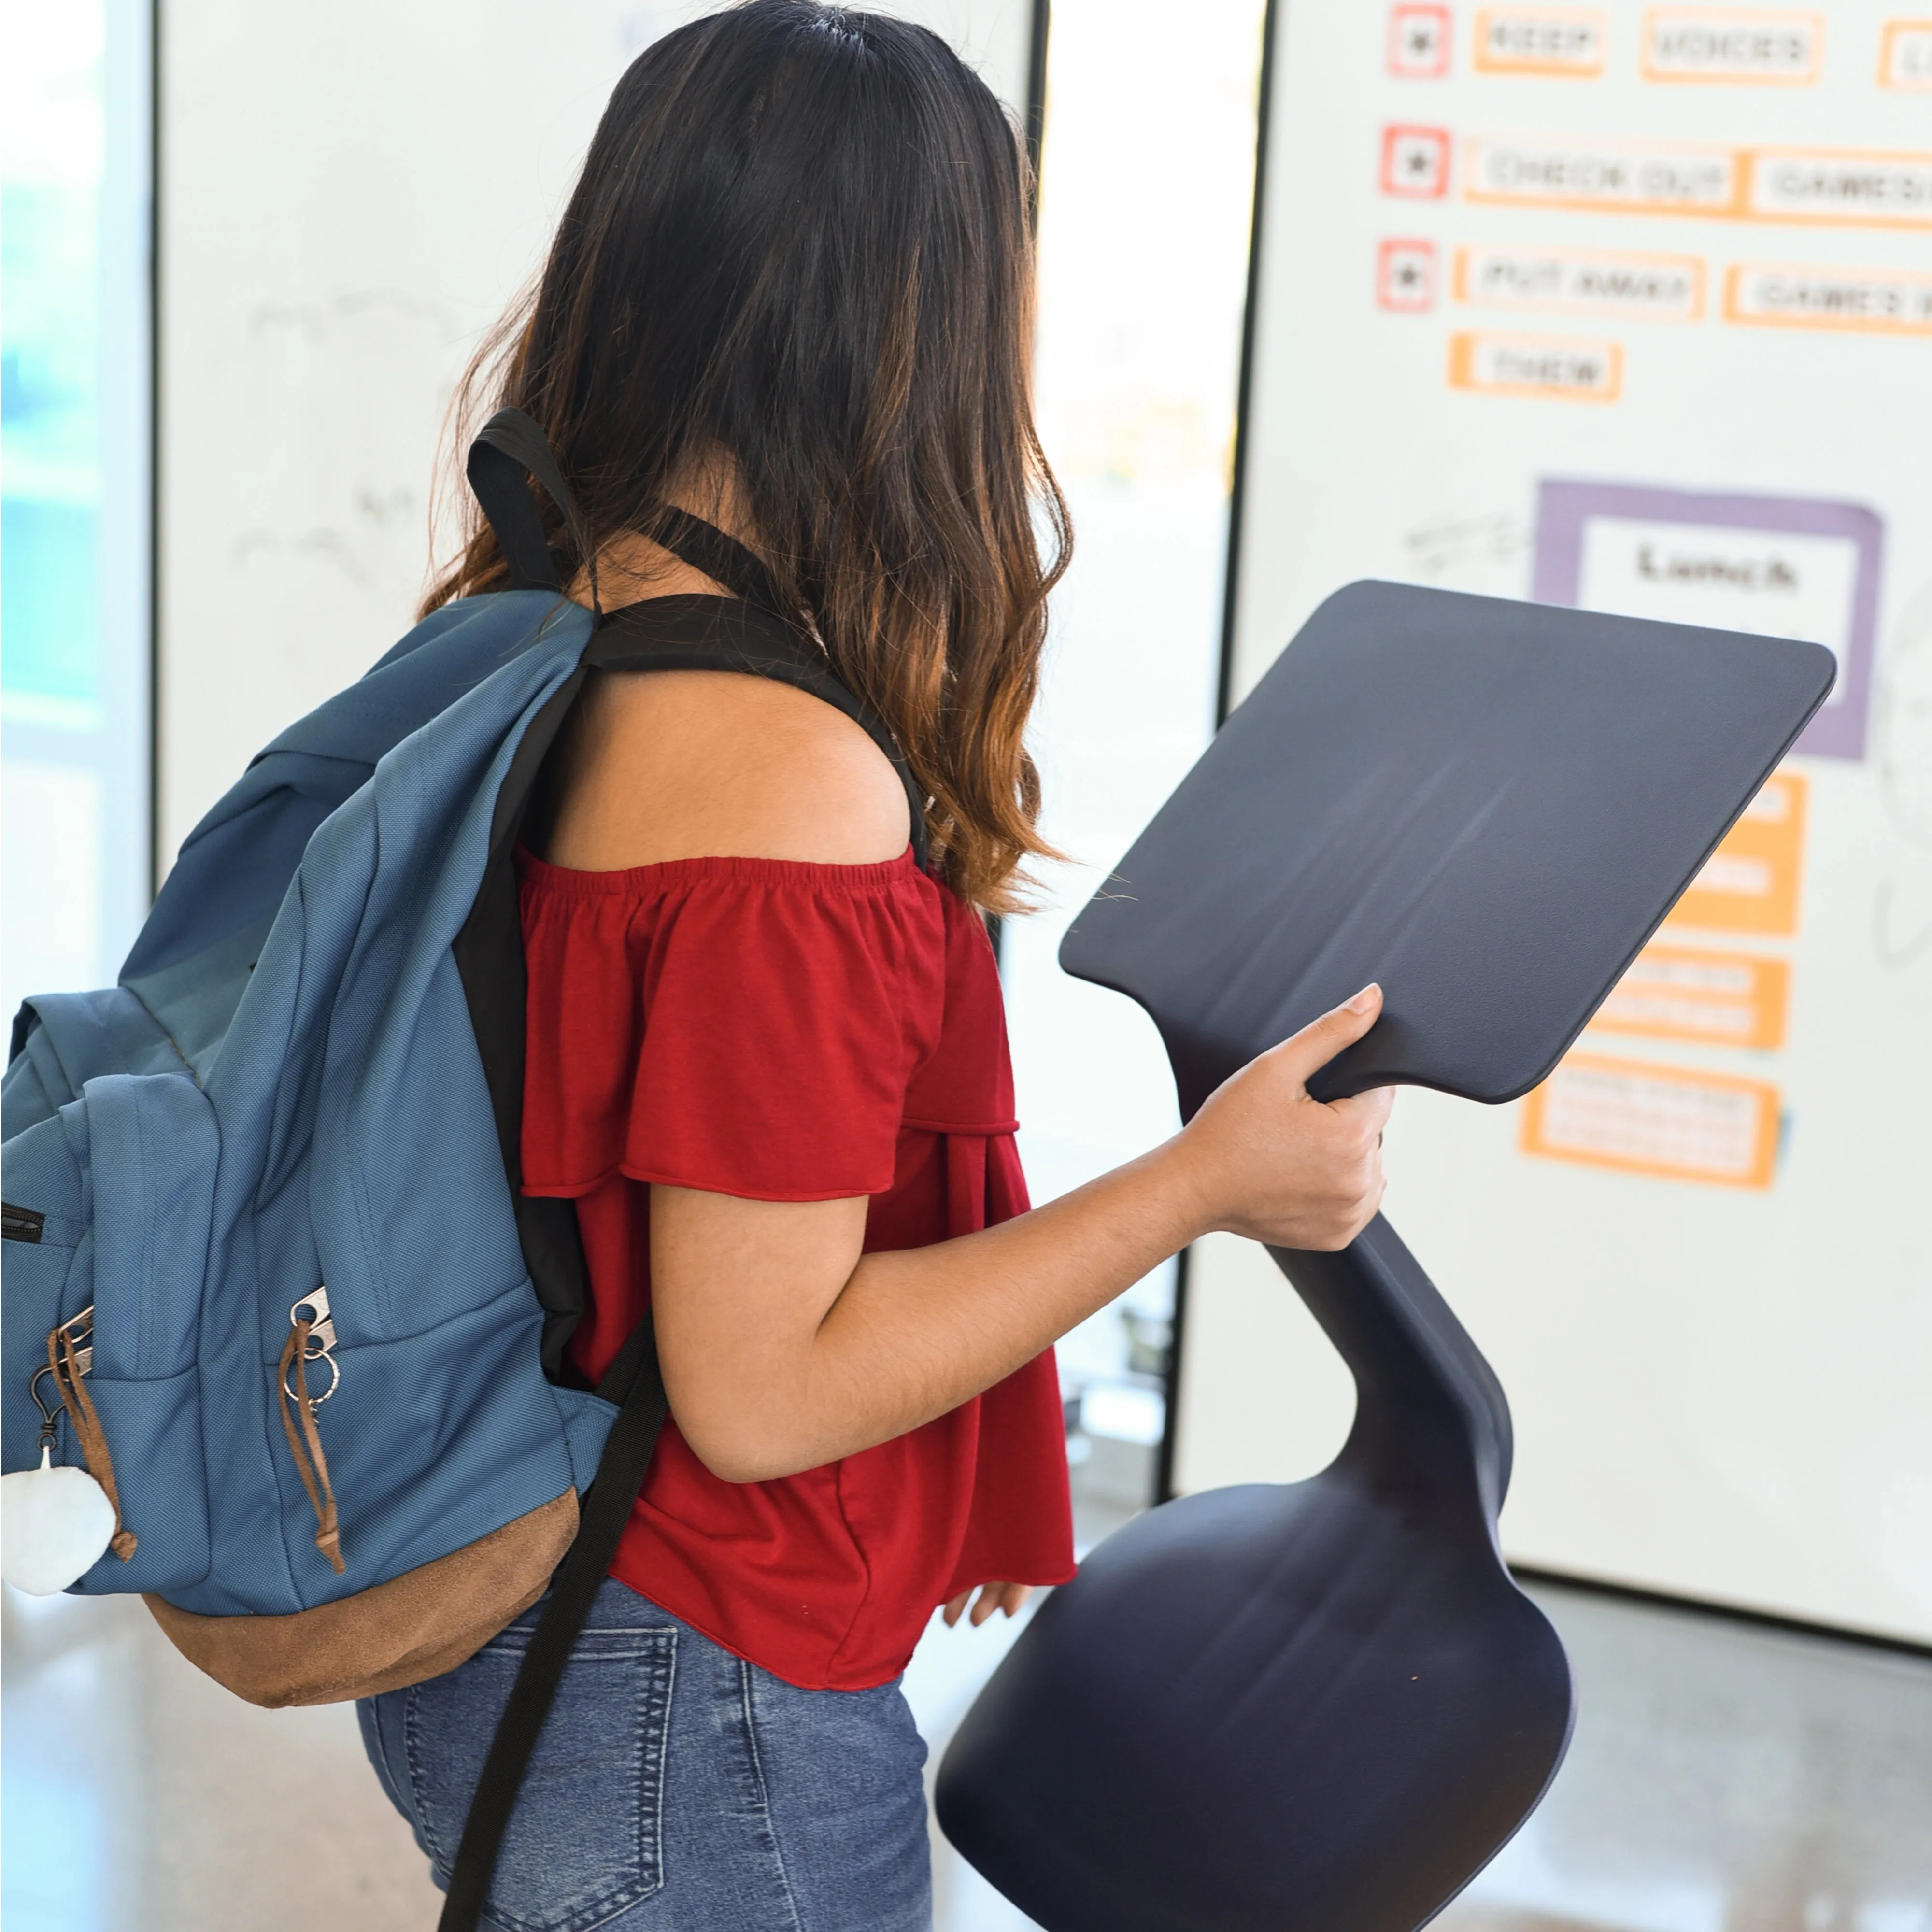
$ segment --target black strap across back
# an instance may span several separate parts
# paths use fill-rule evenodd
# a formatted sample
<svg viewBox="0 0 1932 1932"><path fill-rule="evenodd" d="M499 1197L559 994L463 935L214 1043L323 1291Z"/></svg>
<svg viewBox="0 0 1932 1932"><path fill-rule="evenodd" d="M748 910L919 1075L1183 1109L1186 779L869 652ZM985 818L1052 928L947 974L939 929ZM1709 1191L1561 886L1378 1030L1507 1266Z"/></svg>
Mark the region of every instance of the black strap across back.
<svg viewBox="0 0 1932 1932"><path fill-rule="evenodd" d="M535 478L555 502L591 579L594 627L578 669L543 706L520 740L496 801L484 881L453 949L488 1083L526 1262L544 1311L543 1363L554 1381L568 1378L567 1346L588 1303L587 1276L572 1202L522 1194L520 1154L526 987L514 855L544 760L592 670L720 670L773 679L812 694L858 722L894 765L908 794L912 848L921 869L929 869L923 792L884 722L838 679L765 566L744 545L705 521L670 506L658 512L651 534L680 559L734 594L670 595L605 613L598 598L590 537L541 429L523 412L505 409L484 425L469 452L466 474L508 566L513 588L563 592L560 574L526 478ZM570 1548L559 1566L481 1772L457 1853L438 1932L476 1932L484 1912L503 1838L568 1658L612 1561L668 1410L649 1316L629 1336L596 1391L619 1407Z"/></svg>
<svg viewBox="0 0 1932 1932"><path fill-rule="evenodd" d="M908 794L912 847L922 870L928 868L924 793L884 721L836 676L822 647L802 628L802 613L784 595L769 569L747 547L711 524L674 506L659 506L650 534L681 560L733 592L730 598L682 593L604 612L598 599L593 546L541 430L522 411L503 410L482 428L469 454L466 474L509 567L513 587L562 591L560 576L525 476L534 476L557 505L590 577L596 627L583 662L586 668L610 670L723 669L776 679L812 693L860 724L893 765ZM559 724L581 688L573 686L556 716ZM537 764L554 736L554 725L544 739Z"/></svg>

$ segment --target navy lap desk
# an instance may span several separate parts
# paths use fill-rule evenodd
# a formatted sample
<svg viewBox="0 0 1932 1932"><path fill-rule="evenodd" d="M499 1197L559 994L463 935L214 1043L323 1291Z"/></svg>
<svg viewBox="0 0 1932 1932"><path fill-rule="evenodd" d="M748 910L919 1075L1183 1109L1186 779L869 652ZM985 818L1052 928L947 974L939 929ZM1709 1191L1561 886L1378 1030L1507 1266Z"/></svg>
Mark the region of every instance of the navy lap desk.
<svg viewBox="0 0 1932 1932"><path fill-rule="evenodd" d="M1379 1216L1340 1254L1270 1250L1354 1375L1358 1413L1338 1460L1307 1482L1222 1488L1167 1503L1108 1538L1043 1605L968 1714L940 1769L937 1811L946 1835L988 1880L1050 1932L1414 1932L1468 1882L1531 1813L1560 1764L1574 1714L1570 1671L1556 1632L1508 1575L1496 1537L1512 1456L1510 1412L1497 1378L1390 1226ZM1130 994L1154 1017L1171 1057L1184 1117L1240 1066L1376 980L1387 998L1377 1025L1310 1083L1320 1099L1408 1083L1492 1104L1517 1097L1546 1077L1828 692L1834 660L1819 646L1367 581L1340 591L1316 612L1077 920L1060 951L1068 971Z"/></svg>

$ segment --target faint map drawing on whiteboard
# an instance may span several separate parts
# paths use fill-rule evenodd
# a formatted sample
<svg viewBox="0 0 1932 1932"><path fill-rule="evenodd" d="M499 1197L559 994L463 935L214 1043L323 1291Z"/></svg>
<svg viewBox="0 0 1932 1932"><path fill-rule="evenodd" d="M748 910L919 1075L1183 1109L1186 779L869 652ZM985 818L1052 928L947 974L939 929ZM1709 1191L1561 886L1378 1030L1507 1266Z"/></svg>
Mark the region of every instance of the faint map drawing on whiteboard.
<svg viewBox="0 0 1932 1932"><path fill-rule="evenodd" d="M1664 621L1816 640L1834 650L1839 673L1831 695L1795 746L1797 752L1857 760L1864 756L1882 534L1880 518L1861 504L1777 496L1691 493L1643 486L1562 480L1540 484L1532 596L1537 600Z"/></svg>
<svg viewBox="0 0 1932 1932"><path fill-rule="evenodd" d="M362 669L410 625L430 549L430 486L444 414L472 340L448 304L399 289L343 291L310 302L262 302L250 314L243 348L229 379L242 388L256 439L247 520L228 532L228 565L261 611L261 633L283 658L292 707L298 711L320 701Z"/></svg>

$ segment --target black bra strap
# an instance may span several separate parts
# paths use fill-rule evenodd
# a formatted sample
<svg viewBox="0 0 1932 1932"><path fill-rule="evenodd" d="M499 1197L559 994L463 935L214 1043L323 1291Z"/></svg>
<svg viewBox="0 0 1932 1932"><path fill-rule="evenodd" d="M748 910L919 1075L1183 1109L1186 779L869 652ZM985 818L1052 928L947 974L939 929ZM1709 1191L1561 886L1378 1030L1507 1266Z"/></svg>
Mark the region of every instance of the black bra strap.
<svg viewBox="0 0 1932 1932"><path fill-rule="evenodd" d="M748 548L715 526L674 506L664 506L656 512L652 530L658 542L689 566L730 590L737 596L784 618L788 607L769 569Z"/></svg>
<svg viewBox="0 0 1932 1932"><path fill-rule="evenodd" d="M929 869L924 793L891 731L878 715L837 677L820 648L757 603L706 595L675 595L652 599L609 614L596 629L581 660L586 667L610 670L722 670L772 679L811 693L859 724L894 766L905 790L909 806L910 843L921 870Z"/></svg>
<svg viewBox="0 0 1932 1932"><path fill-rule="evenodd" d="M597 592L596 560L588 532L542 430L528 414L508 408L497 412L479 432L468 452L466 476L504 555L514 587L562 590L539 514L526 483L526 473L541 484L561 512L589 574L593 610L602 615Z"/></svg>
<svg viewBox="0 0 1932 1932"><path fill-rule="evenodd" d="M506 408L494 414L472 442L466 461L467 478L504 555L514 588L562 589L539 514L527 488L526 475L541 484L561 512L590 575L593 610L601 617L594 553L581 517L541 428L525 412ZM788 604L769 568L746 547L712 524L668 504L658 509L653 523L656 539L683 562L746 600L784 619Z"/></svg>
<svg viewBox="0 0 1932 1932"><path fill-rule="evenodd" d="M830 704L866 729L898 772L909 800L912 844L920 868L928 868L924 793L885 722L836 677L821 650L797 629L772 572L748 548L714 526L673 506L660 506L653 524L658 541L688 566L736 593L736 599L687 595L652 599L606 615L598 603L594 554L586 529L541 428L525 412L506 408L493 416L472 441L466 474L507 562L514 588L563 589L526 476L541 484L559 508L589 572L596 627L584 664L614 669L727 669L784 681Z"/></svg>

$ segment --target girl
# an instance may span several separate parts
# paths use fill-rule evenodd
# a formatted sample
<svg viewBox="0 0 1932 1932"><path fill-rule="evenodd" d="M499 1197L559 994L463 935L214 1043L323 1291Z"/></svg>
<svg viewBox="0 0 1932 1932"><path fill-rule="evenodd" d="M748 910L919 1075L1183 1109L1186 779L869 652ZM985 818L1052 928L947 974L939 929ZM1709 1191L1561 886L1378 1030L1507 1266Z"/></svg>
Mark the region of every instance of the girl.
<svg viewBox="0 0 1932 1932"><path fill-rule="evenodd" d="M897 1684L935 1605L979 1622L1073 1568L1054 1340L1183 1246L1214 1228L1302 1249L1344 1246L1376 1210L1386 1092L1321 1106L1303 1083L1378 1016L1372 987L1233 1078L1171 1142L1070 1195L1029 1212L1019 1168L999 986L982 915L1016 908L1020 864L1040 855L1037 779L1022 741L1067 521L1030 420L1028 181L1022 147L991 92L929 32L802 0L755 0L667 35L638 58L609 104L532 298L504 323L490 402L524 409L545 431L590 532L583 555L547 501L551 536L604 609L763 589L891 730L921 795L929 870L914 860L906 787L866 730L801 689L722 670L596 674L548 763L547 802L520 861L528 994L524 1186L574 1202L593 1301L571 1354L592 1384L648 1306L673 1414L538 1748L496 1870L490 1921L509 1932L908 1932L931 1918L922 1745ZM454 1672L363 1706L370 1756L445 1882L472 1786L536 1611ZM506 581L496 540L480 524L426 608Z"/></svg>

